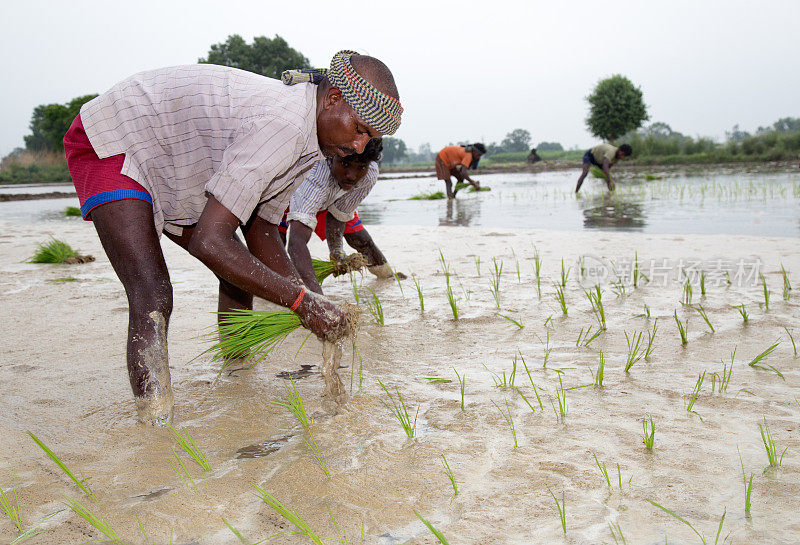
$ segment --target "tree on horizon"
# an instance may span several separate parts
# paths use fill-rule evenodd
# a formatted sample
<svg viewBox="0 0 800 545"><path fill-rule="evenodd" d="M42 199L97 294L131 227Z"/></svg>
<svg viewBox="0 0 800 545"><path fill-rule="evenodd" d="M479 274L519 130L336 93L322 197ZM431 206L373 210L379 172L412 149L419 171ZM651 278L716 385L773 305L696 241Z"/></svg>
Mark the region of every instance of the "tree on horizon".
<svg viewBox="0 0 800 545"><path fill-rule="evenodd" d="M599 81L590 95L586 99L590 106L589 116L586 120L587 127L593 135L610 142L631 131L637 130L649 118L641 89L635 86L627 77L618 74Z"/></svg>
<svg viewBox="0 0 800 545"><path fill-rule="evenodd" d="M198 63L222 65L241 69L279 80L283 71L290 69L300 69L311 68L310 62L303 54L289 46L285 39L276 34L272 39L262 36L254 36L252 44L248 44L239 34L229 35L225 42L211 45L207 57L198 59Z"/></svg>

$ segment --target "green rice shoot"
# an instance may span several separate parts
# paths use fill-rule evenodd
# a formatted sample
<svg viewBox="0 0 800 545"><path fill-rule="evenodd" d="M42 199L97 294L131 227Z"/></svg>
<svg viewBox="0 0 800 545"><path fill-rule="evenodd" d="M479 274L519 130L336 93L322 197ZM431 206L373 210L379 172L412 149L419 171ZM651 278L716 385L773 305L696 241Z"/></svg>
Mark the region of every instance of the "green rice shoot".
<svg viewBox="0 0 800 545"><path fill-rule="evenodd" d="M424 304L423 290L415 274L412 278L418 295L418 297L420 308L420 312L424 312L425 309Z"/></svg>
<svg viewBox="0 0 800 545"><path fill-rule="evenodd" d="M287 401L269 401L269 403L286 408L295 416L304 429L309 430L310 424L301 396L296 387L294 381L290 379L291 387L290 389L288 382L284 381L287 397Z"/></svg>
<svg viewBox="0 0 800 545"><path fill-rule="evenodd" d="M508 316L495 312L494 314L507 320L516 326L517 326L517 328L521 329L525 327L521 322L514 319Z"/></svg>
<svg viewBox="0 0 800 545"><path fill-rule="evenodd" d="M174 457L178 463L178 467L170 460L168 461L176 474L181 480L187 488L192 489L196 489L196 485L184 463L175 450L171 449L173 453ZM182 468L183 474L181 471Z"/></svg>
<svg viewBox="0 0 800 545"><path fill-rule="evenodd" d="M784 326L784 328L792 344L795 359L796 357L797 359L797 348L792 334L786 326Z"/></svg>
<svg viewBox="0 0 800 545"><path fill-rule="evenodd" d="M501 414L508 425L511 431L513 437L514 443L514 448L518 447L518 444L515 426L513 420L513 418L507 399L505 403L506 405L506 412L503 411L501 407L497 405L497 404L494 400L490 400L495 406Z"/></svg>
<svg viewBox="0 0 800 545"><path fill-rule="evenodd" d="M783 284L783 299L788 302L790 298L790 293L792 289L791 283L789 279L788 274L782 263L780 266L782 276Z"/></svg>
<svg viewBox="0 0 800 545"><path fill-rule="evenodd" d="M688 330L688 318L685 323L681 322L677 316L677 309L674 313L674 317L680 336L682 345L686 345L688 342L687 332Z"/></svg>
<svg viewBox="0 0 800 545"><path fill-rule="evenodd" d="M567 302L566 304L565 297L563 287L559 286L560 285L555 285L556 294L555 295L556 301L558 302L564 316L568 314Z"/></svg>
<svg viewBox="0 0 800 545"><path fill-rule="evenodd" d="M13 498L13 503L0 486L0 507L6 515L14 524L20 532L24 531L24 526L22 522L22 516L17 495L16 488L12 486Z"/></svg>
<svg viewBox="0 0 800 545"><path fill-rule="evenodd" d="M34 254L30 259L30 263L43 263L58 264L63 263L68 259L78 257L78 252L65 242L52 237L49 242L39 244Z"/></svg>
<svg viewBox="0 0 800 545"><path fill-rule="evenodd" d="M542 260L538 249L534 245L534 270L536 281L538 298L542 299L541 298L541 268Z"/></svg>
<svg viewBox="0 0 800 545"><path fill-rule="evenodd" d="M291 533L309 538L311 542L317 545L325 545L322 538L312 531L307 522L295 511L287 507L276 498L252 482L251 485L258 491L258 495L260 499L275 510L275 511L289 522L294 525L297 530Z"/></svg>
<svg viewBox="0 0 800 545"><path fill-rule="evenodd" d="M643 420L643 442L647 450L652 451L654 447L655 429L653 419L651 415L647 415ZM649 427L648 424L648 417L649 419Z"/></svg>
<svg viewBox="0 0 800 545"><path fill-rule="evenodd" d="M459 374L457 370L454 367L453 370L456 375L459 383L460 391L461 402L460 404L461 410L464 410L465 386L466 380L466 372L463 376Z"/></svg>
<svg viewBox="0 0 800 545"><path fill-rule="evenodd" d="M97 502L97 500L90 488L86 478L78 479L56 455L52 450L48 447L35 435L31 432L27 431L28 434L47 455L92 501Z"/></svg>
<svg viewBox="0 0 800 545"><path fill-rule="evenodd" d="M692 306L693 309L698 312L698 313L703 319L709 328L712 333L714 333L715 329L711 323L709 319L705 310L701 304L696 306Z"/></svg>
<svg viewBox="0 0 800 545"><path fill-rule="evenodd" d="M417 516L434 535L442 545L449 545L449 543L442 533L438 530L428 521L424 518L415 510L414 512Z"/></svg>
<svg viewBox="0 0 800 545"><path fill-rule="evenodd" d="M654 350L654 341L657 331L658 317L654 321L652 331L648 330L648 341L644 357L647 361Z"/></svg>
<svg viewBox="0 0 800 545"><path fill-rule="evenodd" d="M780 341L777 341L752 359L748 364L750 367L770 370L776 373L782 378L784 378L781 372L773 366L769 364L763 363L763 360L774 352L780 344Z"/></svg>
<svg viewBox="0 0 800 545"><path fill-rule="evenodd" d="M105 518L99 518L79 502L69 497L65 496L68 505L71 509L108 538L104 541L120 545L124 545L124 543L113 528L108 523Z"/></svg>
<svg viewBox="0 0 800 545"><path fill-rule="evenodd" d="M733 307L738 310L743 320L743 323L747 324L749 321L749 315L747 311L744 303L741 304L741 305Z"/></svg>
<svg viewBox="0 0 800 545"><path fill-rule="evenodd" d="M777 448L764 416L764 425L759 424L759 427L762 439L768 458L769 465L764 471L782 466L782 461L785 454L789 447L784 448L780 456L777 455Z"/></svg>
<svg viewBox="0 0 800 545"><path fill-rule="evenodd" d="M634 333L629 337L628 333L624 332L628 349L628 353L624 370L627 373L633 366L636 363L644 357L647 349L641 345L643 336L643 332Z"/></svg>
<svg viewBox="0 0 800 545"><path fill-rule="evenodd" d="M687 306L691 305L692 299L692 286L688 277L687 278L684 287L683 297L681 301L681 305Z"/></svg>
<svg viewBox="0 0 800 545"><path fill-rule="evenodd" d="M669 514L686 525L700 538L703 545L707 545L707 541L704 535L699 532L693 525L683 518L667 508L653 501L648 499L648 502ZM720 520L715 538L714 543L716 545L720 536L726 514L726 510L725 510ZM727 536L723 541L723 545L726 540L727 542Z"/></svg>
<svg viewBox="0 0 800 545"><path fill-rule="evenodd" d="M753 475L751 472L749 479L747 478L743 464L741 454L737 444L737 451L739 455L742 472L744 489L744 509L746 517L750 517L751 505L751 499L752 487Z"/></svg>
<svg viewBox="0 0 800 545"><path fill-rule="evenodd" d="M442 454L442 460L445 473L451 483L453 490L453 498L458 496L458 491L457 482L451 469L446 459L444 454Z"/></svg>
<svg viewBox="0 0 800 545"><path fill-rule="evenodd" d="M172 426L168 424L167 426L172 433L173 437L187 454L193 459L206 471L211 471L211 466L207 459L189 433L185 428L181 428L180 432L178 431Z"/></svg>
<svg viewBox="0 0 800 545"><path fill-rule="evenodd" d="M457 302L457 299L454 294L451 286L449 281L449 277L448 275L446 286L446 293L451 311L454 320L458 320L459 314Z"/></svg>
<svg viewBox="0 0 800 545"><path fill-rule="evenodd" d="M493 270L489 272L491 273L491 277L490 290L495 300L498 310L500 307L500 298L499 294L500 290L500 280L502 272L503 266L503 262L504 261L500 260L499 265L497 259L493 257Z"/></svg>
<svg viewBox="0 0 800 545"><path fill-rule="evenodd" d="M378 296L371 288L365 288L371 293L372 299L366 299L366 305L370 313L379 325L383 326L385 322L383 310L382 305Z"/></svg>
<svg viewBox="0 0 800 545"><path fill-rule="evenodd" d="M538 390L535 384L529 369L523 357L521 356L524 368L528 377L537 399L538 405L539 403L540 410L543 410L543 404L539 395Z"/></svg>
<svg viewBox="0 0 800 545"><path fill-rule="evenodd" d="M562 490L562 496L560 504L554 493L553 493L548 486L548 490L556 503L559 515L562 528L564 535L566 535L566 513L565 498L565 494Z"/></svg>
<svg viewBox="0 0 800 545"><path fill-rule="evenodd" d="M306 436L303 437L304 442L309 450L311 451L312 456L317 464L329 480L331 477L330 469L325 460L324 456L318 446L310 428L306 428Z"/></svg>
<svg viewBox="0 0 800 545"><path fill-rule="evenodd" d="M571 269L571 267L567 267L565 270L565 266L563 258L561 260L561 277L560 275L561 280L560 287L565 288L568 280Z"/></svg>
<svg viewBox="0 0 800 545"><path fill-rule="evenodd" d="M604 331L606 330L606 318L602 298L602 292L599 284L596 284L593 290L586 290L585 293L591 304L593 313L598 323L599 328Z"/></svg>
<svg viewBox="0 0 800 545"><path fill-rule="evenodd" d="M768 288L765 277L761 272L759 275L762 284L763 290L763 296L764 300L763 305L765 310L769 310L770 295L770 291Z"/></svg>
<svg viewBox="0 0 800 545"><path fill-rule="evenodd" d="M599 362L597 371L592 373L594 381L594 388L603 388L604 373L605 361L603 351L599 351Z"/></svg>
<svg viewBox="0 0 800 545"><path fill-rule="evenodd" d="M81 211L79 207L72 206L68 206L63 210L63 215L66 217L80 217L81 215Z"/></svg>
<svg viewBox="0 0 800 545"><path fill-rule="evenodd" d="M412 424L407 407L399 391L399 389L395 388L397 396L397 402L394 398L391 393L379 379L379 383L381 387L387 395L392 404L391 408L385 401L381 401L384 405L395 417L401 425L406 435L410 440L415 436L416 416ZM419 410L417 409L417 414Z"/></svg>
<svg viewBox="0 0 800 545"><path fill-rule="evenodd" d="M689 396L686 406L686 411L695 414L702 420L702 418L693 408L701 391L702 386L706 374L705 370L698 378L696 382L695 386L693 390Z"/></svg>
<svg viewBox="0 0 800 545"><path fill-rule="evenodd" d="M312 266L317 280L320 284L329 276L335 273L341 274L354 272L360 270L367 265L365 258L359 252L346 256L340 264L335 261L312 258Z"/></svg>

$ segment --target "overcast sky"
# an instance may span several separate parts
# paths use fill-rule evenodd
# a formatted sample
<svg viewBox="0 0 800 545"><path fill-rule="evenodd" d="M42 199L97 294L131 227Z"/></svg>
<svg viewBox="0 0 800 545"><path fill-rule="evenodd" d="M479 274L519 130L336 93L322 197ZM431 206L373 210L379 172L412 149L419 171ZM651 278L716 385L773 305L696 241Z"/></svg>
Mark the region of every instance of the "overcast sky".
<svg viewBox="0 0 800 545"><path fill-rule="evenodd" d="M529 130L535 143L546 140L586 149L596 140L585 129L586 97L599 79L620 72L642 89L652 121L663 121L682 133L720 138L735 124L748 131L786 116L800 117L800 0L728 1L526 1L438 2L355 0L345 2L200 0L74 1L3 0L0 12L3 24L0 40L2 59L0 157L22 144L34 106L65 102L79 95L100 92L135 72L164 66L193 63L208 53L209 46L237 33L249 41L255 36L282 36L316 66L327 66L333 53L341 49L354 49L383 59L395 75L405 112L398 136L414 149L426 141L435 149L460 140L498 142L515 127Z"/></svg>

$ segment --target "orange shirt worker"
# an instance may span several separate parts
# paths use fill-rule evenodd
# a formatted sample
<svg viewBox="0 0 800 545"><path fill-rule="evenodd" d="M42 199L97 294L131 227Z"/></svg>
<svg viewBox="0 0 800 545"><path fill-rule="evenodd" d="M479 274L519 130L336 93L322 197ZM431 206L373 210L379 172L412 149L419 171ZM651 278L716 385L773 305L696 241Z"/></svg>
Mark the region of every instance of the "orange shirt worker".
<svg viewBox="0 0 800 545"><path fill-rule="evenodd" d="M479 143L466 146L448 146L442 149L437 155L435 162L435 166L437 178L445 182L446 189L448 198L454 199L458 189L453 189L452 184L451 177L455 177L458 182L468 181L476 190L480 190L480 186L478 182L470 178L467 171L471 166L475 168L479 160L486 152L485 144Z"/></svg>

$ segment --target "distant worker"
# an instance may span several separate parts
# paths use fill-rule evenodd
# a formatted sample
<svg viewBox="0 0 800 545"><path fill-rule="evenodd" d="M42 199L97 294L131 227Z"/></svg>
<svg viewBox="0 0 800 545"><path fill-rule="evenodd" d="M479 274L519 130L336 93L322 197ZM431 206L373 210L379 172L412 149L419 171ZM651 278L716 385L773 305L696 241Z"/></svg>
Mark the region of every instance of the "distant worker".
<svg viewBox="0 0 800 545"><path fill-rule="evenodd" d="M542 159L537 153L535 148L532 148L529 154L526 159L527 162L533 164L537 162L542 161Z"/></svg>
<svg viewBox="0 0 800 545"><path fill-rule="evenodd" d="M480 184L476 181L470 178L467 172L468 168L476 168L479 160L486 152L486 147L481 143L476 143L466 146L448 146L444 148L437 154L435 162L435 167L437 178L445 182L447 194L447 198L454 199L458 189L452 187L451 177L455 177L458 183L466 181L470 183L476 190L480 190Z"/></svg>
<svg viewBox="0 0 800 545"><path fill-rule="evenodd" d="M610 175L610 168L619 160L628 157L632 155L632 147L628 144L623 144L618 147L603 143L596 146L586 152L583 157L583 171L577 183L575 191L577 194L592 165L596 166L602 169L609 191L614 191L615 185Z"/></svg>

